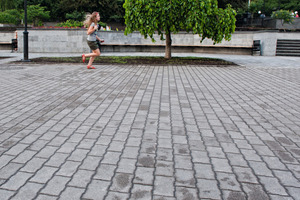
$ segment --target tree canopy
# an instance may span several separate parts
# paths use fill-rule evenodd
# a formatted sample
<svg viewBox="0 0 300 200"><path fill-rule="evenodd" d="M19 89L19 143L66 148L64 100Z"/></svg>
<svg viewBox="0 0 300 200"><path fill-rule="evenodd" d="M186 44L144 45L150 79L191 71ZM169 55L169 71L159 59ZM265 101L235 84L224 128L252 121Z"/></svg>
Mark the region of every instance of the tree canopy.
<svg viewBox="0 0 300 200"><path fill-rule="evenodd" d="M54 21L64 21L68 19L78 20L78 21L82 20L86 12L100 11L102 21L107 22L115 21L120 22L124 21L124 12L123 4L126 0L79 0L81 1L73 0L27 0L27 5L39 5L42 7L46 7L49 12L50 17L49 20ZM251 0L251 11L254 13L265 10L265 14L269 16L271 15L273 11L280 10L280 9L294 11L300 11L300 0ZM217 0L219 8L225 9L227 6L227 4L231 4L233 9L235 9L239 13L247 12L249 0ZM24 6L24 0L0 0L0 11L2 12L11 9L22 10Z"/></svg>
<svg viewBox="0 0 300 200"><path fill-rule="evenodd" d="M139 31L145 38L150 37L154 41L154 33L160 35L161 40L166 39L166 43L165 58L171 58L171 46L172 42L171 37L171 33L175 34L182 30L196 34L197 34L202 38L202 42L206 38L210 38L216 43L220 43L223 39L230 40L231 36L235 29L235 12L229 5L226 9L218 8L217 0L188 0L184 1L178 0L159 0L155 1L149 0L125 0L124 6L125 10L125 23L126 25L125 34L128 34L134 31Z"/></svg>
<svg viewBox="0 0 300 200"><path fill-rule="evenodd" d="M81 1L75 0L27 0L27 5L39 5L42 7L46 7L49 12L50 17L49 20L54 21L63 21L67 19L83 20L86 12L92 13L93 11L97 11L101 13L101 18L107 22L112 21L123 21L124 13L123 4L125 0L79 0ZM3 11L11 9L22 10L24 7L24 0L0 0L0 11Z"/></svg>
<svg viewBox="0 0 300 200"><path fill-rule="evenodd" d="M250 11L253 13L258 13L256 12L260 11L268 16L271 16L272 12L277 10L281 10L298 11L299 13L300 9L300 1L298 0L276 0L278 1L270 0L252 0L251 3L250 7Z"/></svg>

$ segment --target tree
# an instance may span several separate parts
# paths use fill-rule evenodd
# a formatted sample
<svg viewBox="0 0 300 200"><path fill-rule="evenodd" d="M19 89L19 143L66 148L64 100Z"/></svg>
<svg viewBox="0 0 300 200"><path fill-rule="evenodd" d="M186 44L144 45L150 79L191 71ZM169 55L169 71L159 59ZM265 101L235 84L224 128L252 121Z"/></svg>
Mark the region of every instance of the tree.
<svg viewBox="0 0 300 200"><path fill-rule="evenodd" d="M33 23L34 26L40 25L44 19L45 20L46 20L50 18L50 17L49 13L51 12L45 10L46 8L47 7L42 7L39 5L31 5L27 7L28 18L28 22L31 23Z"/></svg>
<svg viewBox="0 0 300 200"><path fill-rule="evenodd" d="M230 40L231 36L235 29L235 11L229 6L225 9L218 8L217 0L159 0L155 1L151 0L125 0L124 6L125 10L125 22L126 26L125 31L125 35L126 35L134 31L139 31L145 38L150 37L154 43L154 34L156 33L160 35L160 39L164 41L164 34L166 38L165 58L171 58L171 46L172 42L171 37L171 33L175 34L182 30L195 34L199 34L202 39L201 42L206 38L210 38L216 43L220 43L223 39Z"/></svg>
<svg viewBox="0 0 300 200"><path fill-rule="evenodd" d="M103 0L99 1L99 9L101 17L101 19L102 19L107 22L114 21L120 22L124 22L124 14L125 12L123 6L125 0Z"/></svg>
<svg viewBox="0 0 300 200"><path fill-rule="evenodd" d="M261 11L268 16L271 16L273 12L273 11L280 10L281 10L300 11L300 1L298 0L252 0L250 6L250 10L252 13L256 13L259 11Z"/></svg>
<svg viewBox="0 0 300 200"><path fill-rule="evenodd" d="M0 12L0 23L6 24L10 24L19 25L21 21L21 15L19 11L15 9L9 9L11 10L7 10L3 12Z"/></svg>
<svg viewBox="0 0 300 200"><path fill-rule="evenodd" d="M15 8L15 2L11 0L0 0L0 11L3 12L3 11Z"/></svg>

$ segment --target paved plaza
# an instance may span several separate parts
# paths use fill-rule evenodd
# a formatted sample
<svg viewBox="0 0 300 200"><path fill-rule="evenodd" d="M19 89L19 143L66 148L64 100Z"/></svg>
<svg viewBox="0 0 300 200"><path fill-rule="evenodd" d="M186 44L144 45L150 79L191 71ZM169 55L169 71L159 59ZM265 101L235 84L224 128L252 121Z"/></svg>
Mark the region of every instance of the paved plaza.
<svg viewBox="0 0 300 200"><path fill-rule="evenodd" d="M46 200L75 200L79 199L108 200L141 199L148 200L196 200L200 199L253 200L300 200L300 57L276 57L199 54L173 54L173 56L195 56L220 58L237 63L239 66L159 66L137 65L95 65L96 70L87 70L85 64L39 64L27 63L13 64L8 61L20 60L23 54L2 52L0 56L15 56L7 59L0 59L0 200L27 200L31 199ZM132 54L103 53L103 56L112 55L164 55L157 53ZM31 58L35 57L55 55L30 54Z"/></svg>

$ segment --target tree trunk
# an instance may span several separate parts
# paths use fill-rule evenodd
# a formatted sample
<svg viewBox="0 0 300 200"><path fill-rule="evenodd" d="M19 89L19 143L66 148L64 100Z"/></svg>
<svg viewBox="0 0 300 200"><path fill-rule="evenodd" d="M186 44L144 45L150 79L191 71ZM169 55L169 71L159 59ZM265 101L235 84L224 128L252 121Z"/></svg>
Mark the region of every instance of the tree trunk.
<svg viewBox="0 0 300 200"><path fill-rule="evenodd" d="M165 58L167 59L171 59L171 47L172 43L171 34L170 32L168 33L166 33L166 41L165 54Z"/></svg>

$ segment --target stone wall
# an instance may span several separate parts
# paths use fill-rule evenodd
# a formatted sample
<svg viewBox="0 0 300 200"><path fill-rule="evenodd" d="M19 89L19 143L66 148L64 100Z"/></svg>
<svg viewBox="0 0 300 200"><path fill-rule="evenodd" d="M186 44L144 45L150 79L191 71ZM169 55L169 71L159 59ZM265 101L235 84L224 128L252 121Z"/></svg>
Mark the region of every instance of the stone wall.
<svg viewBox="0 0 300 200"><path fill-rule="evenodd" d="M76 53L90 51L86 43L86 30L81 29L57 30L41 30L35 29L33 30L29 30L29 52L36 53L47 53L56 52L69 53L67 52ZM237 32L232 35L231 41L224 41L219 44L213 45L213 41L206 39L200 44L200 36L191 34L184 32L180 32L180 33L172 35L172 45L177 46L188 46L195 47L208 46L213 47L217 46L228 47L251 47L253 40L253 33L243 32ZM99 36L105 40L105 45L131 45L131 51L135 51L134 45L154 46L159 45L157 46L165 45L165 41L161 41L159 36L156 35L155 38L156 42L154 44L151 39L145 39L139 32L135 32L125 37L124 32L120 31L100 31ZM23 45L23 35L19 34L18 44L19 46L19 51L22 51ZM124 52L129 50L127 49L122 48ZM22 29L17 31L22 32Z"/></svg>
<svg viewBox="0 0 300 200"><path fill-rule="evenodd" d="M236 31L232 36L231 41L224 41L219 44L213 45L213 41L206 39L200 44L200 36L184 32L172 35L173 46L176 47L176 52L185 51L188 49L193 52L210 53L216 53L239 54L251 54L251 51L241 51L246 49L250 50L254 40L260 40L262 49L261 55L266 56L275 56L277 39L300 39L300 32L295 32L283 33L266 31L246 32L247 31L240 32ZM59 30L29 29L29 52L34 53L55 53L59 52L64 53L77 53L88 52L89 49L86 43L86 30L82 29L65 29ZM106 51L139 51L141 45L149 51L155 50L157 46L163 50L165 42L160 40L159 36L155 36L157 41L153 44L150 38L146 39L138 32L134 32L126 37L122 31L102 31L98 34L105 40L105 47L114 46L124 46L121 48L105 48ZM18 30L18 42L19 52L23 52L23 30ZM1 39L3 32L0 32ZM10 36L13 37L14 33Z"/></svg>

